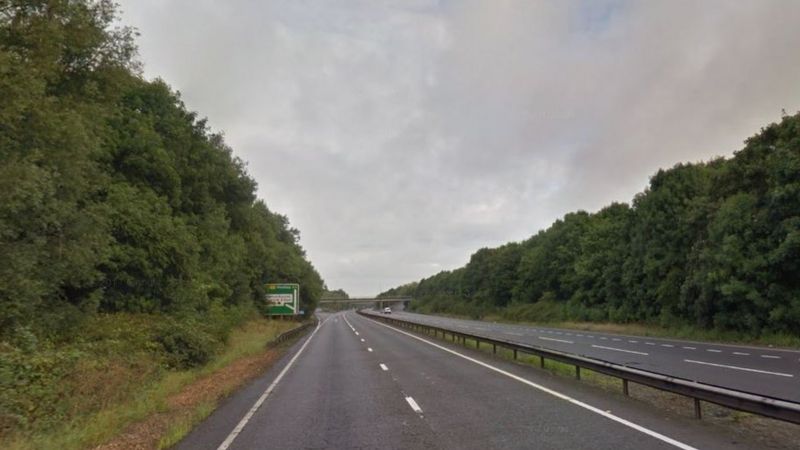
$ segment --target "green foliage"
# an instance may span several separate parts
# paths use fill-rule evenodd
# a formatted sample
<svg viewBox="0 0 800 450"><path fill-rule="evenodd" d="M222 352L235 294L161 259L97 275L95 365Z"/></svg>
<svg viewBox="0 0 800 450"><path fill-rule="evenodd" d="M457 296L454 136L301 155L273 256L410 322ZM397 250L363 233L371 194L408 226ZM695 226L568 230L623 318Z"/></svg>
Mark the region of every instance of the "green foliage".
<svg viewBox="0 0 800 450"><path fill-rule="evenodd" d="M13 341L20 330L29 329L58 340L80 316L99 312L206 313L212 304L233 307L261 301L266 282L301 282L302 308L312 312L322 289L322 281L298 243L299 233L255 196L256 186L220 135L210 133L205 122L186 110L178 96L162 81L147 82L138 75L131 29L114 28L114 4L109 1L19 1L2 6L0 27L0 187L0 339Z"/></svg>
<svg viewBox="0 0 800 450"><path fill-rule="evenodd" d="M167 362L170 368L181 369L183 370L204 365L211 359L216 343L211 336L194 323L188 322L174 324L166 324L156 331L155 341L162 346L167 357Z"/></svg>
<svg viewBox="0 0 800 450"><path fill-rule="evenodd" d="M800 327L800 140L800 113L765 128L732 158L694 164L679 164L670 169L658 171L651 179L649 187L634 198L631 206L615 203L591 215L585 212L571 213L525 241L475 252L466 266L387 291L416 297L411 306L419 311L475 316L493 312L507 319L533 321L562 321L567 320L653 323L674 329L693 327L752 337L796 334Z"/></svg>
<svg viewBox="0 0 800 450"><path fill-rule="evenodd" d="M186 109L177 93L162 81L147 81L140 77L132 29L116 26L115 4L110 0L12 0L0 4L0 284L0 431L6 422L29 425L41 422L43 417L63 417L62 412L45 410L55 397L69 397L69 393L52 389L72 370L71 364L87 364L84 357L98 349L125 348L176 369L204 364L234 326L253 313L262 301L267 282L294 282L302 284L301 308L313 312L324 285L299 243L299 233L284 216L272 212L263 201L256 199L256 184L219 134L210 133L205 121ZM131 312L159 325L143 324L100 344L91 337L115 335L112 329L96 333L91 327L102 327L108 316L124 320Z"/></svg>

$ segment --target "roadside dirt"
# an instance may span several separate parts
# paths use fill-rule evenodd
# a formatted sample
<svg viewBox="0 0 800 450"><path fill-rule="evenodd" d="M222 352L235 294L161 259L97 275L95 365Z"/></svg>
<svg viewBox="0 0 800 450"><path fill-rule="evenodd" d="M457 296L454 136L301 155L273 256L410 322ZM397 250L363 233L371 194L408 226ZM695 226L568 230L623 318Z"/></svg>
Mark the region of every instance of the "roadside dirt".
<svg viewBox="0 0 800 450"><path fill-rule="evenodd" d="M181 392L166 399L167 410L153 415L143 421L133 424L121 434L112 440L95 448L95 450L148 450L158 448L161 439L168 429L170 424L178 423L190 417L194 412L195 408L204 403L215 403L260 374L274 363L279 357L283 350L282 346L268 349L263 353L238 360L223 368L186 386Z"/></svg>

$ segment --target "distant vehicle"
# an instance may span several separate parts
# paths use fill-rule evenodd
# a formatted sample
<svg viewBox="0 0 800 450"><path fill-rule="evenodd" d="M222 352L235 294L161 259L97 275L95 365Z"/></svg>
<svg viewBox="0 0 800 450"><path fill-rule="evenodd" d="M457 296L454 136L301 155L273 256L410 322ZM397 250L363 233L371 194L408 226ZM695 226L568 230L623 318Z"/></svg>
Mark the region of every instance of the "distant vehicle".
<svg viewBox="0 0 800 450"><path fill-rule="evenodd" d="M390 307L386 307L383 309L383 313L386 314L391 314L392 312L391 308Z"/></svg>

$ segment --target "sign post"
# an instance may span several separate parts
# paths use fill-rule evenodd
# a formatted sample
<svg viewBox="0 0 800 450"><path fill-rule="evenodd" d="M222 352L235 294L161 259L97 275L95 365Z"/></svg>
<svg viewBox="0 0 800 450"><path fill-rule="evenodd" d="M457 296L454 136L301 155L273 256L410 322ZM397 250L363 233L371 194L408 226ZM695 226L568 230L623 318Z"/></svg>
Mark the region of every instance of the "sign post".
<svg viewBox="0 0 800 450"><path fill-rule="evenodd" d="M266 284L266 293L267 315L274 316L291 316L299 314L299 284L291 283L282 283L280 284Z"/></svg>

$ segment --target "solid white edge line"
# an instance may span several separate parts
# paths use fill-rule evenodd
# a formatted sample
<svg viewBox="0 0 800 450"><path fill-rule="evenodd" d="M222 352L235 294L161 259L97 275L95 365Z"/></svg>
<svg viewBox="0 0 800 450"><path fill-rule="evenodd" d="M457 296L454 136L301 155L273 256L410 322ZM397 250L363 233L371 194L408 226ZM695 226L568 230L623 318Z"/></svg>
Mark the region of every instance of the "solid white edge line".
<svg viewBox="0 0 800 450"><path fill-rule="evenodd" d="M649 356L649 354L644 352L634 351L610 347L596 345L592 345L592 347L597 348L616 351L629 353L647 356Z"/></svg>
<svg viewBox="0 0 800 450"><path fill-rule="evenodd" d="M388 367L384 364L382 363L378 365L380 366L382 370L387 371L388 371Z"/></svg>
<svg viewBox="0 0 800 450"><path fill-rule="evenodd" d="M423 412L422 410L413 398L409 396L406 396L405 399L411 407L416 413L420 414Z"/></svg>
<svg viewBox="0 0 800 450"><path fill-rule="evenodd" d="M575 343L572 341L558 339L543 337L539 336L538 338L543 340L559 342L571 344Z"/></svg>
<svg viewBox="0 0 800 450"><path fill-rule="evenodd" d="M767 374L786 377L794 377L794 375L790 374L775 372L766 371L757 369L747 368L735 366L720 364L706 362L693 360L684 359L685 362L697 364L706 365L717 367L726 368L745 371L759 373Z"/></svg>
<svg viewBox="0 0 800 450"><path fill-rule="evenodd" d="M356 331L355 329L349 321L346 316L346 314L342 314L344 315L342 316L344 320L350 329L354 332Z"/></svg>
<svg viewBox="0 0 800 450"><path fill-rule="evenodd" d="M274 389L312 340L316 333L327 320L334 316L330 316L323 321L317 324L315 329L298 351L258 399L250 409L226 438L217 448L217 450L226 450L241 432L255 413L261 406Z"/></svg>
<svg viewBox="0 0 800 450"><path fill-rule="evenodd" d="M546 387L533 382L504 370L470 357L425 339L395 328L377 321L373 320L376 324L418 340L432 346L484 367L488 369L501 374L546 393L607 418L647 435L684 450L697 450L696 448L671 438L593 406Z"/></svg>

